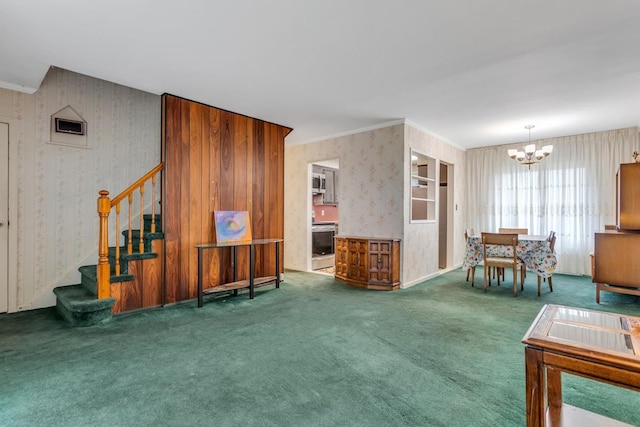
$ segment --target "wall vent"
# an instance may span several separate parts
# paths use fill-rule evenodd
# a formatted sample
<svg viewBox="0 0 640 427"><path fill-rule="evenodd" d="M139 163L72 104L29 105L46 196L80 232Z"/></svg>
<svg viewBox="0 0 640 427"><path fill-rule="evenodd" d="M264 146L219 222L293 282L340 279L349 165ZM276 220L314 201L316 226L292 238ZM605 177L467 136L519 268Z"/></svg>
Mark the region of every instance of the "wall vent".
<svg viewBox="0 0 640 427"><path fill-rule="evenodd" d="M60 118L55 118L55 128L56 132L69 133L69 134L84 135L85 131L84 122L80 121L66 119Z"/></svg>
<svg viewBox="0 0 640 427"><path fill-rule="evenodd" d="M52 115L51 120L50 139L49 143L63 145L72 146L82 148L89 148L87 136L87 122L70 106L66 106Z"/></svg>

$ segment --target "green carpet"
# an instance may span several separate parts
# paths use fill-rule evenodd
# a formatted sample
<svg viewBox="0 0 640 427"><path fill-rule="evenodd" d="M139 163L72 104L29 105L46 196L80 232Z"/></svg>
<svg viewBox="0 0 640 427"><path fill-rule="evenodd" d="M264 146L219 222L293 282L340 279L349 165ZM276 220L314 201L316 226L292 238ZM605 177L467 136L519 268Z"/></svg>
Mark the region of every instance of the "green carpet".
<svg viewBox="0 0 640 427"><path fill-rule="evenodd" d="M528 277L524 292L514 299L510 282L483 293L481 284L472 289L461 269L405 290L392 292L370 291L345 286L324 275L287 271L281 288L261 287L252 301L247 294L209 299L199 310L194 302L116 317L108 324L85 328L70 328L53 309L48 309L0 316L0 426L482 426L523 426L525 422L524 347L520 340L545 302L640 315L640 298L604 292L601 305L595 304L595 289L589 278L555 275L553 294L544 283L542 297L537 297L535 276ZM639 426L638 393L564 374L564 401Z"/></svg>

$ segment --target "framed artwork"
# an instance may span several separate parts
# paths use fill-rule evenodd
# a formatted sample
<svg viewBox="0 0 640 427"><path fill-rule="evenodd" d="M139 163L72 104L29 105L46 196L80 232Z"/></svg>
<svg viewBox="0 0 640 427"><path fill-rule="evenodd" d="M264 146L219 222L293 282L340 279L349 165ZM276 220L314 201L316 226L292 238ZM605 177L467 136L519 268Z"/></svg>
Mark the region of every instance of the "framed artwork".
<svg viewBox="0 0 640 427"><path fill-rule="evenodd" d="M219 243L226 243L246 241L252 240L251 229L249 218L248 211L214 211L216 242Z"/></svg>

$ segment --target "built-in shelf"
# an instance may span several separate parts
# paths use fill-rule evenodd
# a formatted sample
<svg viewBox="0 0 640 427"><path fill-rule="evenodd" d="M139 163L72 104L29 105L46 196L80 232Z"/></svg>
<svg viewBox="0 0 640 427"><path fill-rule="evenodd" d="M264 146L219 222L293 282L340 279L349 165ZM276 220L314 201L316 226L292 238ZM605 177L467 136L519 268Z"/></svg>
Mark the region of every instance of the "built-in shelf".
<svg viewBox="0 0 640 427"><path fill-rule="evenodd" d="M435 199L437 183L435 179L436 165L436 160L412 150L411 153L411 190L411 222L435 221L436 208L435 210L436 198Z"/></svg>

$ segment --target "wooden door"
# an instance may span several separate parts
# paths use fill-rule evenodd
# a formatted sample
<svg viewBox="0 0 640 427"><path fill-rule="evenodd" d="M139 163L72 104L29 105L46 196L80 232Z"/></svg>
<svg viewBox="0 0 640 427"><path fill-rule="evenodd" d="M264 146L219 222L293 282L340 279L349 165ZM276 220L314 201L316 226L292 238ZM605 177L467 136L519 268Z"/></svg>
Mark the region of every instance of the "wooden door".
<svg viewBox="0 0 640 427"><path fill-rule="evenodd" d="M378 240L369 240L369 283L392 284L392 241Z"/></svg>
<svg viewBox="0 0 640 427"><path fill-rule="evenodd" d="M368 241L365 239L348 239L348 278L354 280L365 282L368 280L368 265L367 254L368 250L367 245Z"/></svg>
<svg viewBox="0 0 640 427"><path fill-rule="evenodd" d="M347 239L343 238L335 237L335 276L344 279L348 278L348 254Z"/></svg>

